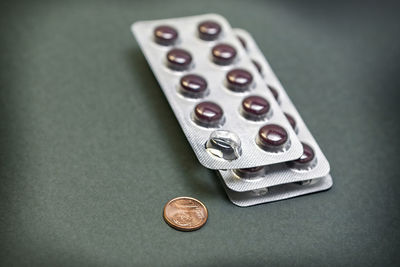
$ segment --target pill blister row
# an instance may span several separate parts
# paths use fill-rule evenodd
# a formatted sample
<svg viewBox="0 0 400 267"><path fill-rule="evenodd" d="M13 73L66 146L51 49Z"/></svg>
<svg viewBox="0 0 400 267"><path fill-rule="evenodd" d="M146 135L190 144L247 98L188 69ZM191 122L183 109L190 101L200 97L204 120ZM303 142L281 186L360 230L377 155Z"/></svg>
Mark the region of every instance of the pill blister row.
<svg viewBox="0 0 400 267"><path fill-rule="evenodd" d="M293 161L270 165L252 168L231 170L219 170L220 175L229 189L240 192L259 189L294 182L303 181L325 176L329 173L330 169L329 163L315 140L277 78L271 68L264 56L251 36L247 31L240 29L233 29L245 46L248 54L259 70L269 88L273 88L274 94L279 101L280 106L294 129L303 145L303 155L298 159Z"/></svg>
<svg viewBox="0 0 400 267"><path fill-rule="evenodd" d="M327 190L331 188L333 184L331 175L328 175L323 177L305 181L303 182L298 182L283 184L278 185L266 188L262 188L250 191L242 192L238 192L231 190L224 185L225 190L231 202L238 206L242 207L246 207L260 204L282 200L318 192Z"/></svg>
<svg viewBox="0 0 400 267"><path fill-rule="evenodd" d="M296 160L302 155L303 147L279 106L272 93L267 87L262 77L242 46L227 21L219 15L209 14L184 18L137 22L132 25L132 30L186 136L201 164L210 169L236 169L249 168Z"/></svg>

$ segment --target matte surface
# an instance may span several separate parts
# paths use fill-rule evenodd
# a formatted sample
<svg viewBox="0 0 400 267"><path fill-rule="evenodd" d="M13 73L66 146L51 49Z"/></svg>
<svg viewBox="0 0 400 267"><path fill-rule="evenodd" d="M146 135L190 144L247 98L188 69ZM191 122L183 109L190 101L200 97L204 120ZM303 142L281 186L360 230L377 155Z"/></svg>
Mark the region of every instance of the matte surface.
<svg viewBox="0 0 400 267"><path fill-rule="evenodd" d="M300 266L343 265L370 266L399 265L400 230L399 177L400 131L399 122L400 54L398 6L386 2L374 3L339 1L147 1L2 1L0 5L1 40L0 55L0 266L246 266L263 265ZM129 29L131 23L138 20L195 15L210 12L219 13L227 18L233 26L248 29L257 41L331 163L334 186L329 192L248 208L239 208L229 202L215 173L204 168L198 163ZM196 232L182 233L170 228L162 219L162 208L168 200L181 195L196 197L207 205L210 216L206 226Z"/></svg>

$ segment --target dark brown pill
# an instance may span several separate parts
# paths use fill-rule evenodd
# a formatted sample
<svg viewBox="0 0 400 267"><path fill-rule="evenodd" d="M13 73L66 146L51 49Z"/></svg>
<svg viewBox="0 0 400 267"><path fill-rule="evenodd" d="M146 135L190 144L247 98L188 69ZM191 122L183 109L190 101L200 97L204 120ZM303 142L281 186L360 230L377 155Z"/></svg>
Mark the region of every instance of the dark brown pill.
<svg viewBox="0 0 400 267"><path fill-rule="evenodd" d="M253 77L251 73L243 69L233 69L227 73L226 77L228 88L234 91L243 91L247 90L250 86L253 80Z"/></svg>
<svg viewBox="0 0 400 267"><path fill-rule="evenodd" d="M237 37L241 44L245 49L247 49L247 45L245 41L242 37L238 36Z"/></svg>
<svg viewBox="0 0 400 267"><path fill-rule="evenodd" d="M252 61L252 62L255 66L260 74L262 74L262 67L261 66L257 61L253 60Z"/></svg>
<svg viewBox="0 0 400 267"><path fill-rule="evenodd" d="M236 49L230 45L226 44L218 44L212 48L212 54L213 60L216 64L223 65L227 65L231 64L234 60L237 54Z"/></svg>
<svg viewBox="0 0 400 267"><path fill-rule="evenodd" d="M272 94L277 101L279 100L279 94L277 90L273 87L269 85L267 85Z"/></svg>
<svg viewBox="0 0 400 267"><path fill-rule="evenodd" d="M274 147L283 146L281 145L285 144L288 139L288 135L285 129L278 125L274 124L268 124L270 125L266 125L261 128L260 129L258 135L260 140L263 146L264 145Z"/></svg>
<svg viewBox="0 0 400 267"><path fill-rule="evenodd" d="M206 91L207 87L207 81L202 77L198 75L193 74L190 74L183 76L180 81L181 88L186 92L195 95L200 95L204 93Z"/></svg>
<svg viewBox="0 0 400 267"><path fill-rule="evenodd" d="M243 178L247 178L258 177L262 175L263 174L261 174L264 168L264 166L259 166L257 167L246 168L240 169L234 169L233 172L237 174L239 177Z"/></svg>
<svg viewBox="0 0 400 267"><path fill-rule="evenodd" d="M179 71L185 70L189 68L192 62L192 57L190 53L188 51L181 49L176 48L171 50L167 53L167 57L168 67L174 70L178 70Z"/></svg>
<svg viewBox="0 0 400 267"><path fill-rule="evenodd" d="M202 21L198 26L198 32L200 39L208 41L216 40L219 36L221 32L221 28L220 24L214 21Z"/></svg>
<svg viewBox="0 0 400 267"><path fill-rule="evenodd" d="M207 102L202 102L196 105L194 110L195 120L203 124L209 125L213 125L216 124L221 121L221 120L223 116L223 111L221 107L217 104L212 102L205 101Z"/></svg>
<svg viewBox="0 0 400 267"><path fill-rule="evenodd" d="M262 116L267 114L270 109L270 105L268 101L265 99L259 96L250 96L245 98L242 102L242 106L243 110L244 111L248 114L256 116Z"/></svg>
<svg viewBox="0 0 400 267"><path fill-rule="evenodd" d="M314 159L315 155L313 149L308 145L304 143L302 143L303 147L303 152L302 156L298 159L294 161L295 163L300 164L307 164L311 162Z"/></svg>
<svg viewBox="0 0 400 267"><path fill-rule="evenodd" d="M162 26L159 26L154 29L154 39L156 43L163 45L171 45L175 43L178 37L178 32L173 28L169 26L164 25L160 25Z"/></svg>
<svg viewBox="0 0 400 267"><path fill-rule="evenodd" d="M293 129L294 130L296 130L296 122L294 118L290 115L288 113L284 113L284 114L289 122Z"/></svg>

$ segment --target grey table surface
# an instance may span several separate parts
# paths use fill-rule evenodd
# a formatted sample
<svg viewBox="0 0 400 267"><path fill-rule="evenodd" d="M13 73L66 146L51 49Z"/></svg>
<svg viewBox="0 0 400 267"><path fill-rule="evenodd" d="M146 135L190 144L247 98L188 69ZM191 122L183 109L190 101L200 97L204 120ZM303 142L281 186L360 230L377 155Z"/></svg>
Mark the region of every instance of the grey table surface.
<svg viewBox="0 0 400 267"><path fill-rule="evenodd" d="M324 265L383 266L400 264L399 250L400 240L399 177L400 129L399 122L400 48L398 7L394 2L310 1L147 1L2 1L0 5L1 38L0 57L0 265L5 266L288 266L319 266ZM326 192L249 208L239 208L230 203L215 173L202 167L196 159L129 29L131 23L138 20L196 15L209 12L218 13L226 17L234 27L245 28L252 33L331 163L334 187ZM208 206L210 217L205 227L193 233L178 232L167 226L162 218L162 207L169 199L183 195L197 197Z"/></svg>

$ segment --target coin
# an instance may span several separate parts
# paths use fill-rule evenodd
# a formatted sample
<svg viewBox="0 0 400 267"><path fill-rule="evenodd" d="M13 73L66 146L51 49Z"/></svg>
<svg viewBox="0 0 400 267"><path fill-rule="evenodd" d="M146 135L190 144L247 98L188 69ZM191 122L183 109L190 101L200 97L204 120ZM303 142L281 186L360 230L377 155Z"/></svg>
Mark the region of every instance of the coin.
<svg viewBox="0 0 400 267"><path fill-rule="evenodd" d="M193 231L198 229L202 227L206 222L208 217L208 213L207 209L203 203L196 199L189 197L179 197L171 200L165 205L164 210L164 220L172 227L178 230L185 231Z"/></svg>

